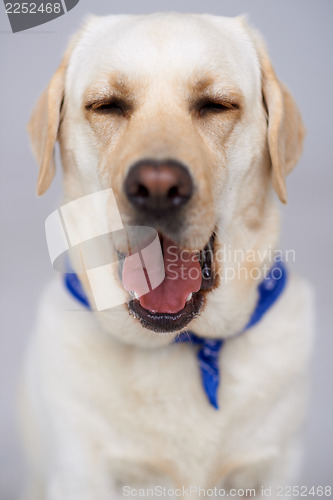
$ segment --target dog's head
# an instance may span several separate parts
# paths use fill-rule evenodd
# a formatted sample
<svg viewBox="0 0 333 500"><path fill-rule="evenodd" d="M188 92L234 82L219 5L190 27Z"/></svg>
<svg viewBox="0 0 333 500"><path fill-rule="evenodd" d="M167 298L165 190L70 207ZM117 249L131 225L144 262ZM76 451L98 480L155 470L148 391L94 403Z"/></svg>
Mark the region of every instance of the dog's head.
<svg viewBox="0 0 333 500"><path fill-rule="evenodd" d="M70 201L102 189L112 188L125 226L151 226L158 232L162 246L167 277L157 290L132 300L120 309L99 314L106 327L125 336L124 329L135 335L151 330L176 332L188 325L201 335L212 336L231 333L244 325L255 302L255 293L258 277L235 274L230 283L225 280L226 266L236 268L237 259L227 257L237 251L262 250L275 245L278 232L278 218L272 194L272 185L282 202L286 202L285 178L299 159L304 132L299 113L291 96L277 78L261 39L242 17L231 19L204 15L157 14L146 16L115 16L91 19L72 41L59 68L35 107L29 126L34 151L40 167L37 190L42 195L49 187L55 171L53 152L55 142L59 139L64 175L65 200ZM248 270L256 266L262 268L268 259L258 262L259 256L245 263ZM79 275L89 294L89 287L84 271ZM173 279L166 268L172 261ZM117 286L122 287L119 277L114 276ZM223 262L217 258L223 248ZM117 321L111 321L115 314L119 315Z"/></svg>

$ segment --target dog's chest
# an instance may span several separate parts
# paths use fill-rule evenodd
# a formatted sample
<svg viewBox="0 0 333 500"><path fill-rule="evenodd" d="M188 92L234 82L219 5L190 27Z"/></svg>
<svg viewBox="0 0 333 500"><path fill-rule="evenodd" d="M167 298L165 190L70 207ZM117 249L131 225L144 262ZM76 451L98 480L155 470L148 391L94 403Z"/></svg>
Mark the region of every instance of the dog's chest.
<svg viewBox="0 0 333 500"><path fill-rule="evenodd" d="M226 346L221 354L220 364L222 380L219 393L220 409L216 410L210 405L203 389L196 353L197 346L179 344L156 350L139 350L123 346L116 351L104 352L104 360L100 352L89 351L86 356L80 358L78 373L90 374L83 395L81 423L83 433L89 429L93 446L101 450L113 476L121 484L148 484L160 477L163 485L169 481L173 484L183 485L196 483L209 485L215 483L225 468L238 467L242 456L255 445L256 437L251 430L256 427L255 389L259 395L267 390L267 380L242 379L242 373L248 372L246 363L252 364L251 358L234 360L231 368L229 364L233 349ZM266 396L265 405L270 406L270 398ZM234 378L233 373L239 374L239 379ZM89 400L89 409L85 406Z"/></svg>
<svg viewBox="0 0 333 500"><path fill-rule="evenodd" d="M226 341L219 358L221 378L219 397L220 410L216 410L210 405L203 389L197 357L197 346L186 344L175 344L162 348L142 349L125 345L99 329L90 311L71 311L72 304L66 305L69 312L58 314L62 302L56 305L54 299L46 301L30 358L30 377L36 377L32 385L39 388L35 397L42 398L40 406L49 408L45 417L51 426L57 452L62 457L72 456L73 451L97 471L106 471L119 485L142 484L184 485L199 484L210 488L237 470L259 461L266 463L288 443L302 414L305 380L304 371L311 343L310 319L306 314L300 322L300 310L307 311L311 308L302 295L302 289L293 286L264 320L243 335Z"/></svg>

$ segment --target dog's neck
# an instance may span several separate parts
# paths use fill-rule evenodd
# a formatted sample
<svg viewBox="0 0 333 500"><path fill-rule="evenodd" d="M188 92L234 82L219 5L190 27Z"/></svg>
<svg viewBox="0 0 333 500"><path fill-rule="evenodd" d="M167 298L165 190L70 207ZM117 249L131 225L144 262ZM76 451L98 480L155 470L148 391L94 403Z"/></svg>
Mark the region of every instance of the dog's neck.
<svg viewBox="0 0 333 500"><path fill-rule="evenodd" d="M219 409L218 396L218 390L220 382L219 355L225 341L224 339L211 339L208 337L200 337L190 331L183 331L175 338L175 343L180 343L189 342L200 347L197 354L201 375L204 390L210 403L215 409ZM265 314L274 304L284 290L287 280L287 271L282 261L276 261L267 275L258 287L258 297L257 304L248 322L243 330L237 334L239 335L243 333L258 323ZM91 309L88 298L77 275L73 272L67 272L64 276L65 286L72 296L86 308Z"/></svg>

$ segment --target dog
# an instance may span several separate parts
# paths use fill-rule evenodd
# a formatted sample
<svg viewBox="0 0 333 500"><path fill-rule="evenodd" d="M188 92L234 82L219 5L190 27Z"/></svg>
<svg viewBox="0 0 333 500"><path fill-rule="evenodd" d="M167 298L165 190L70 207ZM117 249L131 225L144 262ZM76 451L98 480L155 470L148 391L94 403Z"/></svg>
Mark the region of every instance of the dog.
<svg viewBox="0 0 333 500"><path fill-rule="evenodd" d="M297 107L287 88L278 80L260 35L242 17L228 18L205 15L167 13L138 16L91 17L72 39L60 65L32 112L28 130L39 169L37 192L41 196L49 187L55 172L54 147L58 140L63 167L64 206L91 195L111 190L124 227L150 227L157 235L164 265L174 262L175 280L166 270L157 288L139 295L118 272L113 274L113 286L127 297L122 304L101 310L92 307L94 296L84 259L77 255L70 259L71 273L79 284L79 295L68 290L58 275L42 296L36 327L25 366L21 396L22 425L31 468L31 478L26 497L30 500L101 500L149 494L198 498L210 489L219 488L235 498L250 496L280 498L278 489L293 483L298 474L301 452L301 432L307 401L307 378L312 341L312 291L306 281L290 272L276 299L258 319L251 321L261 295L261 285L274 264L279 235L279 204L287 201L286 178L300 157L305 130ZM89 232L94 225L87 212L77 210L72 225ZM185 271L204 270L200 279L177 276L180 260L187 261ZM98 215L104 224L112 215L107 209ZM131 276L131 268L123 261L122 273ZM94 249L103 244L98 237ZM273 489L265 496L266 487Z"/></svg>

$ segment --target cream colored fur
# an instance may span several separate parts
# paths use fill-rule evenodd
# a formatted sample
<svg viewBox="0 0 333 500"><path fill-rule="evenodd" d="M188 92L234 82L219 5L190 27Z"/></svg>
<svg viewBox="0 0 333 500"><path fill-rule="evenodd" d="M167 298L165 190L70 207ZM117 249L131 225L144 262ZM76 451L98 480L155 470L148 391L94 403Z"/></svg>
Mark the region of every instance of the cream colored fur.
<svg viewBox="0 0 333 500"><path fill-rule="evenodd" d="M121 497L122 486L147 487L154 485L238 488L256 488L259 493L262 485L292 484L298 469L300 432L305 410L308 360L311 349L312 308L311 291L301 278L291 275L285 292L258 325L239 336L256 304L258 280L240 278L225 282L209 293L201 315L188 326L200 337L228 338L219 359L222 378L219 394L221 409L216 411L208 403L201 384L195 350L190 344L172 344L176 333L163 335L144 329L128 312L126 305L95 314L79 307L58 278L43 293L37 325L27 359L22 396L22 420L32 468L28 500L108 500ZM217 248L259 252L277 245L279 234L279 215L272 185L281 201L286 202L285 178L299 158L304 130L296 105L286 88L278 81L259 35L241 18L230 19L204 15L159 14L147 16L92 17L73 40L62 63L35 108L28 128L39 166L38 194L45 192L54 175L53 150L56 139L60 143L64 180L64 202L112 186L125 225L133 221L133 212L121 190L129 166L141 158L175 158L189 166L197 187L196 196L186 212L186 230L180 235L172 235L180 246L189 249L203 248L215 227L217 231ZM133 103L131 118L95 115L84 105L106 92L120 93ZM238 107L225 115L200 118L192 111L191 104L200 91L236 100ZM247 264L248 268L272 264L268 258ZM84 271L79 275L88 295L92 296Z"/></svg>

